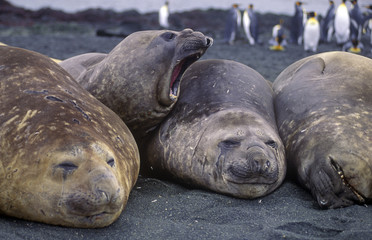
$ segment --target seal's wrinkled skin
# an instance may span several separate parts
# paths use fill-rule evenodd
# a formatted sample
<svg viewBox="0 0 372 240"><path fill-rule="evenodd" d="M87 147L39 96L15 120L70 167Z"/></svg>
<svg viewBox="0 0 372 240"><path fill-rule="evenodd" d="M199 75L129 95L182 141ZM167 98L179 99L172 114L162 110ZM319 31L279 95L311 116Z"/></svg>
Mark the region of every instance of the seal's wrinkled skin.
<svg viewBox="0 0 372 240"><path fill-rule="evenodd" d="M78 82L98 99L120 116L131 130L134 136L138 140L161 121L170 111L178 97L181 77L186 68L202 56L207 49L212 44L213 40L199 32L195 32L190 29L186 29L180 32L166 30L156 31L142 31L131 34L120 43L108 54L91 53L81 55L65 60L61 64Z"/></svg>
<svg viewBox="0 0 372 240"><path fill-rule="evenodd" d="M86 91L62 68L47 57L37 53L17 48L0 46L0 196L0 213L20 218L52 224L72 227L93 228L107 226L117 219L125 206L130 192L137 179L139 170L139 153L134 139L129 130L120 118Z"/></svg>
<svg viewBox="0 0 372 240"><path fill-rule="evenodd" d="M150 174L162 175L167 174L181 181L206 188L217 192L242 198L254 198L266 195L276 189L282 182L286 172L284 148L277 131L273 107L273 93L269 84L262 76L252 69L242 64L233 61L223 60L205 60L194 63L183 75L180 97L173 110L154 135L149 144L147 151L147 162L143 164Z"/></svg>
<svg viewBox="0 0 372 240"><path fill-rule="evenodd" d="M278 76L273 85L276 94L275 107L279 131L285 145L290 172L296 176L302 185L309 189L322 208L331 208L344 207L355 203L362 203L372 198L372 97L372 60L355 54L340 52L330 52L316 55L303 59L289 66Z"/></svg>

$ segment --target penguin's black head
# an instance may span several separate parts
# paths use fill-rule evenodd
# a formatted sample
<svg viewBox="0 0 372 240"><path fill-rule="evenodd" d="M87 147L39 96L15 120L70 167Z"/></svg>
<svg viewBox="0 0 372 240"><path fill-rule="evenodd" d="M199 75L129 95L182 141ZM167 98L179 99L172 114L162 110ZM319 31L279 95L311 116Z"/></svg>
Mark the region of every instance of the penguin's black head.
<svg viewBox="0 0 372 240"><path fill-rule="evenodd" d="M309 18L316 17L317 16L316 12L309 12L307 13Z"/></svg>
<svg viewBox="0 0 372 240"><path fill-rule="evenodd" d="M351 2L354 6L355 5L357 4L357 0L351 0Z"/></svg>

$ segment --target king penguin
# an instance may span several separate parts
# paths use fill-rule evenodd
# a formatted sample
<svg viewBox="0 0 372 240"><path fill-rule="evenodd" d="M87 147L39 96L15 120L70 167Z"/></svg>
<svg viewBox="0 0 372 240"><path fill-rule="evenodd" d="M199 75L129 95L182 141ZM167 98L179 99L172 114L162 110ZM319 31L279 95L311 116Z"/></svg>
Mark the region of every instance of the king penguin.
<svg viewBox="0 0 372 240"><path fill-rule="evenodd" d="M349 13L350 17L350 37L352 40L356 38L359 42L361 40L362 30L364 21L364 17L362 12L358 4L357 0L351 0L352 6L352 8Z"/></svg>
<svg viewBox="0 0 372 240"><path fill-rule="evenodd" d="M169 24L168 20L169 14L169 3L170 2L166 1L163 6L159 9L159 25L163 28L169 28Z"/></svg>
<svg viewBox="0 0 372 240"><path fill-rule="evenodd" d="M290 26L291 33L291 41L292 43L296 43L299 45L301 45L304 26L304 9L302 6L303 3L300 1L296 1L295 6L295 13L291 20L291 28Z"/></svg>
<svg viewBox="0 0 372 240"><path fill-rule="evenodd" d="M240 5L236 4L233 4L229 11L228 10L226 21L225 36L225 40L228 44L232 45L233 44L238 33L239 28L241 20L241 16L240 11L238 7Z"/></svg>
<svg viewBox="0 0 372 240"><path fill-rule="evenodd" d="M256 13L253 8L253 4L250 4L243 14L243 27L247 38L250 44L253 45L256 43L257 43L259 31L258 33L258 18Z"/></svg>
<svg viewBox="0 0 372 240"><path fill-rule="evenodd" d="M322 19L321 26L321 41L324 42L329 42L331 41L334 30L334 24L335 10L335 6L334 1L329 1L329 7L326 14L325 18Z"/></svg>
<svg viewBox="0 0 372 240"><path fill-rule="evenodd" d="M316 52L317 50L318 43L320 38L320 26L318 20L316 19L316 15L318 15L314 12L309 12L308 15L308 19L305 25L304 30L304 37L303 35L304 41L304 50L307 51L312 50L310 51Z"/></svg>
<svg viewBox="0 0 372 240"><path fill-rule="evenodd" d="M287 43L285 39L284 28L283 26L284 20L282 19L281 18L279 24L275 25L272 30L272 38L269 40L270 50L279 51L283 51L284 49L284 45L285 47Z"/></svg>
<svg viewBox="0 0 372 240"><path fill-rule="evenodd" d="M335 30L335 35L337 44L342 44L348 41L350 32L350 18L348 10L346 4L345 5L346 0L342 0L342 2L338 7L335 14L334 26Z"/></svg>
<svg viewBox="0 0 372 240"><path fill-rule="evenodd" d="M372 4L370 5L363 6L368 9L366 13L365 21L364 26L364 30L365 28L364 32L367 32L367 28L369 30L370 36L370 43L372 46ZM372 49L371 50L372 52Z"/></svg>

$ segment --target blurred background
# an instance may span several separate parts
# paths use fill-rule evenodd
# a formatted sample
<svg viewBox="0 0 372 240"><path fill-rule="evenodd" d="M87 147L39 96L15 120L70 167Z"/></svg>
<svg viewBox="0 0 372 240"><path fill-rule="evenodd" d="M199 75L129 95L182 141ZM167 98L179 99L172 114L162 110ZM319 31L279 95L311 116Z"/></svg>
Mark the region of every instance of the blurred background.
<svg viewBox="0 0 372 240"><path fill-rule="evenodd" d="M65 0L61 1L41 0L9 0L12 4L34 10L46 7L48 7L69 12L74 12L84 10L88 8L96 8L111 9L117 11L124 11L133 9L141 13L146 13L154 11L158 11L160 6L164 4L164 0L93 0ZM243 0L238 1L224 0L189 0L185 1L175 0L170 2L170 10L178 12L181 11L187 11L197 9L206 10L211 8L222 9L227 9L234 3L238 3L243 8L247 7L250 4L254 4L256 10L261 13L292 14L294 11L294 0ZM304 2L304 7L325 15L328 5L328 0L309 0ZM372 0L359 0L359 5L372 4ZM350 5L352 3L348 2L346 3ZM337 3L342 1L336 1Z"/></svg>

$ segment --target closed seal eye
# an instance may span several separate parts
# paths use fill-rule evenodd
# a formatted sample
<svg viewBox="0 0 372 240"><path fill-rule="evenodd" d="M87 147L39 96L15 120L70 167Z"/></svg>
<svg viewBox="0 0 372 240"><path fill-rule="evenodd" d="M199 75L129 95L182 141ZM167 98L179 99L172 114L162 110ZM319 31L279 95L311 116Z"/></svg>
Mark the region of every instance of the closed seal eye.
<svg viewBox="0 0 372 240"><path fill-rule="evenodd" d="M220 147L227 149L231 149L239 147L241 144L241 142L237 140L233 139L228 139L223 141L222 141L217 145Z"/></svg>
<svg viewBox="0 0 372 240"><path fill-rule="evenodd" d="M175 34L171 32L166 32L162 34L161 33L161 37L166 41L169 42L175 39L176 38L176 34Z"/></svg>

